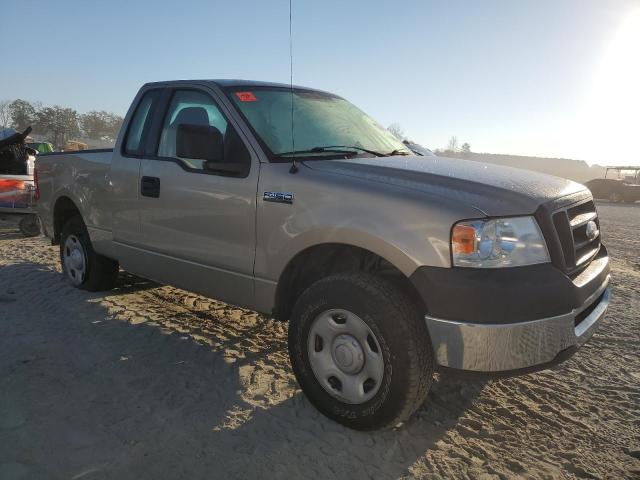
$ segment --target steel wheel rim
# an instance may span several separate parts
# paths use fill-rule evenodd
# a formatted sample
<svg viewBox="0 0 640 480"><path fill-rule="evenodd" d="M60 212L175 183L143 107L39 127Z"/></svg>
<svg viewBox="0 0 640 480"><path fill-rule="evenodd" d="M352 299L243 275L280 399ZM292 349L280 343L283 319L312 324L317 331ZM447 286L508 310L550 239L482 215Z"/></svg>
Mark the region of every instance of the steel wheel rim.
<svg viewBox="0 0 640 480"><path fill-rule="evenodd" d="M69 235L65 241L63 249L63 260L67 276L73 285L79 285L83 283L86 275L87 261L83 245L75 235Z"/></svg>
<svg viewBox="0 0 640 480"><path fill-rule="evenodd" d="M313 320L308 337L308 356L313 373L319 383L332 397L349 404L361 404L373 398L381 386L384 374L384 360L380 344L371 328L359 317L353 313L343 309L331 309L320 314Z"/></svg>

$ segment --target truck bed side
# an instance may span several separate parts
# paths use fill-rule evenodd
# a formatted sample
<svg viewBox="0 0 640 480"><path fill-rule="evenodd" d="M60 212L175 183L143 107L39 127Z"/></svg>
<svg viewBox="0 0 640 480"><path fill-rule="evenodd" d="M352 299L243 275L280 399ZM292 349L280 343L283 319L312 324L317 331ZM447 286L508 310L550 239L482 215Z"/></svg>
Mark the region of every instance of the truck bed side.
<svg viewBox="0 0 640 480"><path fill-rule="evenodd" d="M60 231L60 216L56 214L56 210L67 209L72 205L79 211L89 231L92 241L98 251L102 250L100 242L111 238L112 221L110 203L111 194L110 167L113 151L112 149L72 152L64 152L40 155L36 161L36 165L40 195L38 203L38 211L47 235L55 240Z"/></svg>

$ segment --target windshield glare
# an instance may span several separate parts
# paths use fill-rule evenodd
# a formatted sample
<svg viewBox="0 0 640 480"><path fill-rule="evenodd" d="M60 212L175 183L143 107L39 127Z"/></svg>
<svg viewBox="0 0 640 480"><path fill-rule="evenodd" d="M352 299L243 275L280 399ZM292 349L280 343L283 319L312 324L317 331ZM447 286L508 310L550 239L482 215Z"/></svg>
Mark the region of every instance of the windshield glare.
<svg viewBox="0 0 640 480"><path fill-rule="evenodd" d="M337 96L322 92L294 89L293 93L294 143L292 139L292 103L291 90L282 88L260 88L233 89L229 96L259 137L271 157L287 152L308 150L319 147L336 146L353 146L387 154L396 150L408 151L407 147L387 130L381 126L352 104Z"/></svg>

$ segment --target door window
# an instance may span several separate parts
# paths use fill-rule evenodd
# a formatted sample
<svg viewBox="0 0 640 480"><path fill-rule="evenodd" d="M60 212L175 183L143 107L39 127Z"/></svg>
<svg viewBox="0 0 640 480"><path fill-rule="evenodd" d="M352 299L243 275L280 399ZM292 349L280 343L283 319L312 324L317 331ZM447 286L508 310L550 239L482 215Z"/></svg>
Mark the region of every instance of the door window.
<svg viewBox="0 0 640 480"><path fill-rule="evenodd" d="M179 125L183 124L214 127L222 134L224 143L224 162L249 163L250 159L249 154L235 130L228 122L211 97L203 92L192 90L178 90L173 95L163 122L157 153L158 157L179 158L185 166L191 169L204 171L205 160L180 157L176 154L176 139Z"/></svg>

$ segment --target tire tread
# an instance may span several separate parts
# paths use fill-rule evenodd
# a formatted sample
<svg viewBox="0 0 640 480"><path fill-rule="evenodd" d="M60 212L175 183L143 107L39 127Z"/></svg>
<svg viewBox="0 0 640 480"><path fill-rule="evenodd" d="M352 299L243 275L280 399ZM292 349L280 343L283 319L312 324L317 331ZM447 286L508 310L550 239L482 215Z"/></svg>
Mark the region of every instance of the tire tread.
<svg viewBox="0 0 640 480"><path fill-rule="evenodd" d="M318 281L308 288L300 297L293 310L292 322L296 322L307 306L317 298L330 293L337 285L353 287L376 299L382 300L384 311L378 311L378 317L385 319L392 319L396 321L395 327L387 332L387 341L392 336L391 343L406 345L409 362L407 367L408 379L402 401L391 418L368 422L362 419L338 418L336 414L331 417L350 427L362 430L385 429L393 428L408 420L424 402L432 382L434 363L428 331L424 321L422 309L401 286L385 278L364 272L350 272L335 274ZM291 343L296 340L290 337L290 350L297 347Z"/></svg>

